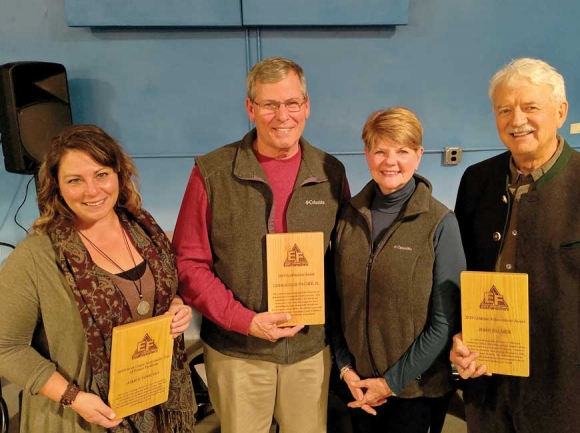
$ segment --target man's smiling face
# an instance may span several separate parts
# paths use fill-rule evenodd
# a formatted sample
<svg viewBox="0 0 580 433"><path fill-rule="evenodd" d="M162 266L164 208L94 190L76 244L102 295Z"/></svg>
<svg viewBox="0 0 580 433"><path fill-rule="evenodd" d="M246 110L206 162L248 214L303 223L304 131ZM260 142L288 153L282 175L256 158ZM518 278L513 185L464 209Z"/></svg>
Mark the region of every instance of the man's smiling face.
<svg viewBox="0 0 580 433"><path fill-rule="evenodd" d="M305 128L306 120L310 114L310 108L308 98L298 112L289 112L285 104L281 104L278 110L274 112L262 109L247 97L246 102L246 108L250 121L255 123L257 131L257 139L256 144L258 152L265 156L276 158L287 158L292 156L297 152L300 138ZM303 95L300 81L296 73L292 71L282 80L274 83L264 83L256 82L254 102L273 101L304 100L307 95Z"/></svg>
<svg viewBox="0 0 580 433"><path fill-rule="evenodd" d="M567 102L559 102L554 100L552 94L552 87L548 85L534 85L528 80L523 78L507 85L500 85L495 91L493 99L493 105L499 137L512 154L517 165L521 169L519 163L531 163L537 168L550 159L557 147L557 131L564 123L567 113Z"/></svg>

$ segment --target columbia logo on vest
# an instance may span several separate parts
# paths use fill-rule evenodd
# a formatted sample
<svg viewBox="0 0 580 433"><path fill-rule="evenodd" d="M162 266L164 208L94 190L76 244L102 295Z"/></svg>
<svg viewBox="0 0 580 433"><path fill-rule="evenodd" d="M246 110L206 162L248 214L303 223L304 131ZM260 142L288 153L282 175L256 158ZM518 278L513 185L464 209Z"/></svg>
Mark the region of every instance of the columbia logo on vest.
<svg viewBox="0 0 580 433"><path fill-rule="evenodd" d="M325 205L325 201L323 200L306 200L305 203L307 205Z"/></svg>
<svg viewBox="0 0 580 433"><path fill-rule="evenodd" d="M412 251L412 248L410 247L403 246L399 245L395 245L393 248L395 249L408 251Z"/></svg>

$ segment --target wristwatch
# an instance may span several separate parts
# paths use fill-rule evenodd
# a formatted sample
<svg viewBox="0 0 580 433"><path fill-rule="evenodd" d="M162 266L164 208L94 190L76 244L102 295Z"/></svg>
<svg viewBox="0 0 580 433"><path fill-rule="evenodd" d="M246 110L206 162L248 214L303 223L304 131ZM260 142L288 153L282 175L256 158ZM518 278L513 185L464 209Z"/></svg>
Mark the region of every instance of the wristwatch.
<svg viewBox="0 0 580 433"><path fill-rule="evenodd" d="M344 366L340 369L340 377L339 375L340 380L343 380L344 376L349 370L353 369L353 367L349 364L348 364Z"/></svg>

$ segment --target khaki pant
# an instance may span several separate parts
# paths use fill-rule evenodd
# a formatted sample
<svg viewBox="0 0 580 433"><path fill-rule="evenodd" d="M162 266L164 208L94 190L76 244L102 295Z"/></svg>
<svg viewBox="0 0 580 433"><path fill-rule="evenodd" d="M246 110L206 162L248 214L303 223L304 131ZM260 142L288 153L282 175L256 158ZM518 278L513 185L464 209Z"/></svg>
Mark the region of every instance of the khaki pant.
<svg viewBox="0 0 580 433"><path fill-rule="evenodd" d="M326 428L329 379L331 363L330 349L327 347L317 354L298 363L286 365L263 361L232 357L220 353L204 343L204 354L210 400L220 420L222 433L269 433L273 416L280 427L280 433L326 433Z"/></svg>

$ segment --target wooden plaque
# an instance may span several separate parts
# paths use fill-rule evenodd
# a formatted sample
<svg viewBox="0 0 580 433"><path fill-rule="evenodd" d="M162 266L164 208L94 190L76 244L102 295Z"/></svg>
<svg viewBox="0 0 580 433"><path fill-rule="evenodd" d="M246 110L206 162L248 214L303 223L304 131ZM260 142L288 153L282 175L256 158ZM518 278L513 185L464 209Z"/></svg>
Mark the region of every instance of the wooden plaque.
<svg viewBox="0 0 580 433"><path fill-rule="evenodd" d="M485 364L489 373L529 377L529 324L528 275L520 273L480 272L465 271L461 273L461 295L462 329L463 341L471 352L477 352L481 355L476 361L477 365Z"/></svg>
<svg viewBox="0 0 580 433"><path fill-rule="evenodd" d="M170 327L173 315L167 312L166 314L115 327L113 330L108 401L110 406L115 412L117 419L123 418L130 415L167 401L168 397L173 347L174 341L170 333Z"/></svg>
<svg viewBox="0 0 580 433"><path fill-rule="evenodd" d="M324 267L324 236L322 232L300 232L296 233L270 234L266 236L268 280L268 312L290 313L292 318L282 326L325 324Z"/></svg>

